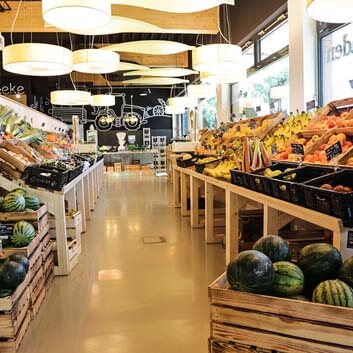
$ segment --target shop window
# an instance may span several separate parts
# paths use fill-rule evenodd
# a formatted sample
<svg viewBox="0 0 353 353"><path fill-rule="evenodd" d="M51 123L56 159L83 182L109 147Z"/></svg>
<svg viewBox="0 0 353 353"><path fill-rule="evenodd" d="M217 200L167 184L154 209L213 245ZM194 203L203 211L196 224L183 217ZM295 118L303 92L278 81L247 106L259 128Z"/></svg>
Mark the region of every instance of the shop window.
<svg viewBox="0 0 353 353"><path fill-rule="evenodd" d="M260 55L260 60L264 60L288 45L289 43L289 28L288 21L285 21L274 29L268 33L263 36L260 41L261 54Z"/></svg>
<svg viewBox="0 0 353 353"><path fill-rule="evenodd" d="M240 83L240 90L239 111L247 117L259 116L267 114L273 111L289 111L289 92L288 88L289 82L289 57L287 56L270 64L250 75L248 77L245 81Z"/></svg>
<svg viewBox="0 0 353 353"><path fill-rule="evenodd" d="M214 97L213 98L205 99L200 103L199 108L200 113L201 111L202 123L202 128L216 129L217 125L217 99L218 98Z"/></svg>
<svg viewBox="0 0 353 353"><path fill-rule="evenodd" d="M254 46L253 44L243 51L243 62L245 66L245 69L248 69L254 66L255 64L255 59Z"/></svg>
<svg viewBox="0 0 353 353"><path fill-rule="evenodd" d="M321 86L321 105L325 105L331 101L353 96L353 24L339 27L339 28L322 36L320 41L321 71L321 78L320 82Z"/></svg>

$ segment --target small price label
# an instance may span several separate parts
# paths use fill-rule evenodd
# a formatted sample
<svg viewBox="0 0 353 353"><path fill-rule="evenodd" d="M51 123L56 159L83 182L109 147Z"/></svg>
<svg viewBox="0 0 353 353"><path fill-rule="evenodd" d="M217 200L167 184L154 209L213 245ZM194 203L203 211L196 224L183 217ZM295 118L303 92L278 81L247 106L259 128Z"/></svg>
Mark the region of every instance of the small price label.
<svg viewBox="0 0 353 353"><path fill-rule="evenodd" d="M223 151L227 151L227 145L223 144L222 147Z"/></svg>
<svg viewBox="0 0 353 353"><path fill-rule="evenodd" d="M254 121L250 121L249 125L250 129L255 129L256 125L256 122Z"/></svg>
<svg viewBox="0 0 353 353"><path fill-rule="evenodd" d="M211 150L211 147L208 143L205 147L206 150Z"/></svg>
<svg viewBox="0 0 353 353"><path fill-rule="evenodd" d="M239 132L240 132L241 128L239 124L236 128L236 131Z"/></svg>
<svg viewBox="0 0 353 353"><path fill-rule="evenodd" d="M291 143L292 152L293 154L302 155L303 157L304 153L304 145L302 144L297 144L293 143L292 145Z"/></svg>
<svg viewBox="0 0 353 353"><path fill-rule="evenodd" d="M275 109L275 104L276 103L272 102L270 104L270 109Z"/></svg>
<svg viewBox="0 0 353 353"><path fill-rule="evenodd" d="M330 146L325 150L328 162L329 161L333 159L341 154L342 154L342 146L340 141L339 141L334 144Z"/></svg>
<svg viewBox="0 0 353 353"><path fill-rule="evenodd" d="M353 231L348 231L347 242L347 248L353 249Z"/></svg>
<svg viewBox="0 0 353 353"><path fill-rule="evenodd" d="M306 103L307 111L308 111L312 110L316 108L316 102L317 101L313 100L311 101L310 101Z"/></svg>
<svg viewBox="0 0 353 353"><path fill-rule="evenodd" d="M257 106L256 108L256 112L261 112L261 106Z"/></svg>
<svg viewBox="0 0 353 353"><path fill-rule="evenodd" d="M273 155L277 155L278 153L278 151L277 144L272 144L271 147L271 154Z"/></svg>

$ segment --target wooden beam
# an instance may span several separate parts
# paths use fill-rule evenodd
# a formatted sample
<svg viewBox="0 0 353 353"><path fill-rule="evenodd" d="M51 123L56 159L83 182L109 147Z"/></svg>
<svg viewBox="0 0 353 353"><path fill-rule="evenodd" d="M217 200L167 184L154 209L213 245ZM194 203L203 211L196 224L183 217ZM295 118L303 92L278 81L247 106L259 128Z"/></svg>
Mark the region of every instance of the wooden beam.
<svg viewBox="0 0 353 353"><path fill-rule="evenodd" d="M216 8L200 12L188 14L181 14L167 13L158 11L123 5L112 5L112 14L115 16L121 16L147 22L160 27L162 33L189 33L214 34L218 32L218 9ZM14 32L58 32L58 29L45 26L42 16L41 1L23 1L20 12L14 28ZM12 25L19 3L18 1L8 1L13 11L0 12L0 32L10 32Z"/></svg>

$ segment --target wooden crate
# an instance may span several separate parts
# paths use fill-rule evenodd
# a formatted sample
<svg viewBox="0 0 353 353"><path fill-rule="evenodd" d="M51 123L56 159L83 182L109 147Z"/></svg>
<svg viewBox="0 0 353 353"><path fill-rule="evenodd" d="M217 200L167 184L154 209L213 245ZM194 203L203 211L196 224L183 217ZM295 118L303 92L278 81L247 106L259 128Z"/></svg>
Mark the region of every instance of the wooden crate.
<svg viewBox="0 0 353 353"><path fill-rule="evenodd" d="M211 340L230 345L241 345L260 350L268 350L274 353L348 353L353 351L353 310L349 308L338 307L288 299L252 294L230 290L225 273L209 286L209 293L211 317Z"/></svg>
<svg viewBox="0 0 353 353"><path fill-rule="evenodd" d="M122 164L120 163L114 163L114 172L121 172L122 170Z"/></svg>
<svg viewBox="0 0 353 353"><path fill-rule="evenodd" d="M66 223L67 237L72 239L79 238L80 238L81 233L83 232L82 217L82 213L78 210L74 215L66 216ZM49 221L50 229L49 231L51 240L52 239L56 239L55 222L55 218L50 216Z"/></svg>
<svg viewBox="0 0 353 353"><path fill-rule="evenodd" d="M141 166L139 165L125 165L124 168L125 171L136 171L141 169Z"/></svg>
<svg viewBox="0 0 353 353"><path fill-rule="evenodd" d="M12 339L4 340L0 340L0 352L3 353L16 353L18 350L27 330L31 321L31 315L30 311L28 311L24 319L20 328L17 333L16 337Z"/></svg>
<svg viewBox="0 0 353 353"><path fill-rule="evenodd" d="M72 239L68 244L69 265L69 272L71 272L78 263L79 261L79 257L81 253L81 241L78 239ZM57 253L56 242L53 242L54 260L55 268L54 266L54 270L56 273L58 261L57 260Z"/></svg>
<svg viewBox="0 0 353 353"><path fill-rule="evenodd" d="M39 269L42 265L42 244L39 244L37 248L29 259L29 269L28 273L29 277L29 281L31 282L37 273Z"/></svg>
<svg viewBox="0 0 353 353"><path fill-rule="evenodd" d="M51 253L43 264L43 270L45 281L49 277L50 273L54 271L54 254Z"/></svg>
<svg viewBox="0 0 353 353"><path fill-rule="evenodd" d="M46 294L46 289L44 285L40 287L42 288L41 289L35 302L32 304L30 314L31 312L31 318L34 319L37 315L44 301Z"/></svg>
<svg viewBox="0 0 353 353"><path fill-rule="evenodd" d="M21 221L23 220L28 221L34 224L36 223L38 224L43 216L47 214L48 209L46 204L43 204L38 210L31 212L0 212L0 222L14 222Z"/></svg>
<svg viewBox="0 0 353 353"><path fill-rule="evenodd" d="M35 303L41 291L42 287L44 287L44 272L42 267L40 267L36 274L32 279L32 280L29 285L30 299L31 307Z"/></svg>

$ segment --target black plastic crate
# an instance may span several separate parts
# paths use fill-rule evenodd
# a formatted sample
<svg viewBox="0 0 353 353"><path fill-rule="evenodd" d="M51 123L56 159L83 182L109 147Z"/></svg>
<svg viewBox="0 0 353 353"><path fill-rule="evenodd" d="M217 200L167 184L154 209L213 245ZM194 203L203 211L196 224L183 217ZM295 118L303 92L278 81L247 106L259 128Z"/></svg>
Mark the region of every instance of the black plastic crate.
<svg viewBox="0 0 353 353"><path fill-rule="evenodd" d="M204 169L212 167L212 165L215 165L215 168L219 163L219 162L223 160L224 159L220 158L219 159L202 164L195 163L195 169L197 173L203 174Z"/></svg>
<svg viewBox="0 0 353 353"><path fill-rule="evenodd" d="M284 163L280 162L268 167L260 169L252 173L248 173L249 185L250 189L262 193L273 196L272 183L272 178L265 176L264 173L266 169L271 169L272 171L276 170L280 170L282 172L289 168L297 169L298 165L297 163Z"/></svg>
<svg viewBox="0 0 353 353"><path fill-rule="evenodd" d="M177 159L176 158L177 166L184 168L192 167L195 163L197 160L197 158L195 157L185 160L182 159L182 157Z"/></svg>
<svg viewBox="0 0 353 353"><path fill-rule="evenodd" d="M231 182L233 185L242 186L240 187L250 188L250 184L248 176L250 174L236 169L234 169L230 171L231 173Z"/></svg>
<svg viewBox="0 0 353 353"><path fill-rule="evenodd" d="M283 173L277 177L272 179L272 184L273 196L277 198L297 204L302 206L306 206L304 191L302 183L330 174L336 171L336 168L331 167L307 166L303 166L298 168L293 172L289 172Z"/></svg>
<svg viewBox="0 0 353 353"><path fill-rule="evenodd" d="M63 187L65 185L69 182L69 177L70 171L68 170L64 171L53 168L46 166L28 166L23 174L23 178L27 185L33 186L42 187L47 189L60 191Z"/></svg>
<svg viewBox="0 0 353 353"><path fill-rule="evenodd" d="M353 189L353 171L349 170L342 170L326 176L315 179L308 182L304 183L304 189L306 205L307 207L332 216L342 219L346 227L353 227L353 192L347 192L343 193L330 190L321 189L320 186L327 184L334 186L342 185Z"/></svg>
<svg viewBox="0 0 353 353"><path fill-rule="evenodd" d="M69 182L73 180L78 177L78 176L82 174L84 166L84 165L85 164L81 163L77 165L75 169L69 171Z"/></svg>

